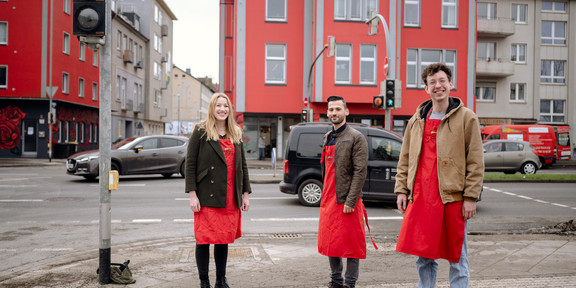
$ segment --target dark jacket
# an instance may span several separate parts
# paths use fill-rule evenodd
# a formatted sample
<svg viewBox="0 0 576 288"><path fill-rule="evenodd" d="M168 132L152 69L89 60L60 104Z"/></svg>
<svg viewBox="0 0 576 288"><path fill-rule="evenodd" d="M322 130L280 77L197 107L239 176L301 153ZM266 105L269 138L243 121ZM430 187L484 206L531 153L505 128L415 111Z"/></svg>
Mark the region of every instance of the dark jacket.
<svg viewBox="0 0 576 288"><path fill-rule="evenodd" d="M227 166L224 154L219 141L207 141L205 130L196 125L189 141L186 159L185 184L185 192L196 191L201 206L210 207L222 208L226 207L227 179ZM240 208L242 204L242 193L247 192L251 193L248 170L246 163L243 143L234 144L235 150L235 196L238 207Z"/></svg>
<svg viewBox="0 0 576 288"><path fill-rule="evenodd" d="M354 208L358 199L362 198L362 190L367 174L368 149L366 140L362 133L347 125L345 129L341 132L333 135L336 142L334 150L336 196L338 205L344 203L348 206ZM323 145L325 146L332 132L331 131L324 135ZM321 167L323 179L325 174L325 167L323 161Z"/></svg>

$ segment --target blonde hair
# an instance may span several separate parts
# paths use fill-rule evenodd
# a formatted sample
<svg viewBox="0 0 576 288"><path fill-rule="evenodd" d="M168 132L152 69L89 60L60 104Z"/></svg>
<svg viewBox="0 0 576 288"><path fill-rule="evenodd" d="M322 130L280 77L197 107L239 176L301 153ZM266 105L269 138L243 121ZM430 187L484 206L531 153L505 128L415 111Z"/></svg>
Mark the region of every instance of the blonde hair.
<svg viewBox="0 0 576 288"><path fill-rule="evenodd" d="M231 140L233 143L237 144L242 141L242 130L236 122L234 116L234 110L231 102L229 98L226 94L222 93L216 93L212 95L209 104L208 111L208 115L206 119L198 124L205 130L205 134L208 140L215 141L219 141L220 137L217 128L216 124L215 109L218 98L224 98L226 101L229 108L229 112L228 116L226 120L226 132L227 138Z"/></svg>

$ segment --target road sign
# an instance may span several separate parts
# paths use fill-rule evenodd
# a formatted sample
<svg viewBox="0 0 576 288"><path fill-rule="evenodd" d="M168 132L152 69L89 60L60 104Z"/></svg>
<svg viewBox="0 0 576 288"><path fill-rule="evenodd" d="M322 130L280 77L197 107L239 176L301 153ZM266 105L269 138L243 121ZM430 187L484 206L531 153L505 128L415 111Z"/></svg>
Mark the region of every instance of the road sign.
<svg viewBox="0 0 576 288"><path fill-rule="evenodd" d="M53 97L57 91L59 87L57 86L51 86L46 87L46 93L48 94L49 98L53 98Z"/></svg>

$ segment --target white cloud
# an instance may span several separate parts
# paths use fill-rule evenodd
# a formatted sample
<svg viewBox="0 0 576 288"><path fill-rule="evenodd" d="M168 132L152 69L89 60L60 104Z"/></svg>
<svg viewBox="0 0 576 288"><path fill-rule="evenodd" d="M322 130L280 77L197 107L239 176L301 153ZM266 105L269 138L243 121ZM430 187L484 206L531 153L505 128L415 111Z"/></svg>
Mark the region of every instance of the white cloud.
<svg viewBox="0 0 576 288"><path fill-rule="evenodd" d="M185 71L187 67L191 69L191 74L196 77L202 77L207 76L212 78L214 82L218 82L219 62L219 1L215 0L164 0L178 19L173 22L173 46L174 64Z"/></svg>

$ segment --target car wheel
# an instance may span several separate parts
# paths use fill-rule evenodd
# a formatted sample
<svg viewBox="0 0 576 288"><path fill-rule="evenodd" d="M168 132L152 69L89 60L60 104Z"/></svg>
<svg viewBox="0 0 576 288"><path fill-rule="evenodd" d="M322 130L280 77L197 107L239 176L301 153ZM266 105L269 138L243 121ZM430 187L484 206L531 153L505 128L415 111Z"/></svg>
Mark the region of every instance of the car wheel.
<svg viewBox="0 0 576 288"><path fill-rule="evenodd" d="M313 179L308 179L302 183L299 187L298 194L300 203L305 206L312 207L316 207L320 206L321 199L322 195L322 184L319 180Z"/></svg>
<svg viewBox="0 0 576 288"><path fill-rule="evenodd" d="M185 177L185 163L184 161L181 165L180 170L180 174L184 179Z"/></svg>
<svg viewBox="0 0 576 288"><path fill-rule="evenodd" d="M119 172L120 172L120 170L118 164L117 164L113 162L112 164L111 162L111 166L110 170L115 170Z"/></svg>
<svg viewBox="0 0 576 288"><path fill-rule="evenodd" d="M532 162L527 162L523 164L521 168L521 173L524 174L531 175L536 173L537 169L536 165Z"/></svg>

